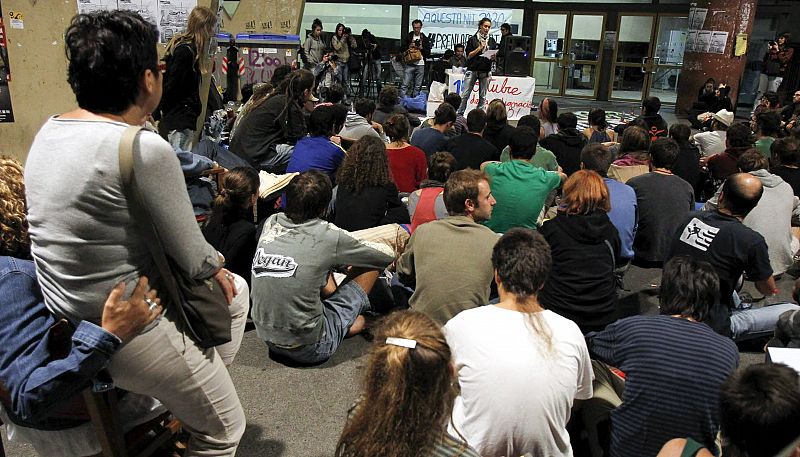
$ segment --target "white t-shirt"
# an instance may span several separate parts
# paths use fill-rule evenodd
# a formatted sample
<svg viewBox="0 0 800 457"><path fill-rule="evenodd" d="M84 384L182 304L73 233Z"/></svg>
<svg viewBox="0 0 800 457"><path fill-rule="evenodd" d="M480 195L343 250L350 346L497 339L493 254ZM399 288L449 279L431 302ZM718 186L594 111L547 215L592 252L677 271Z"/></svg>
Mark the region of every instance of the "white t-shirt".
<svg viewBox="0 0 800 457"><path fill-rule="evenodd" d="M697 146L702 156L707 157L724 152L726 148L726 131L718 131L704 132L698 133L694 135L694 142Z"/></svg>
<svg viewBox="0 0 800 457"><path fill-rule="evenodd" d="M575 323L550 311L537 313L541 321L550 327L552 338L552 352L547 352L544 339L532 331L525 314L491 305L463 311L446 323L444 333L452 351L461 391L454 404L453 423L477 452L483 457L556 456L572 456L572 448L566 426L574 399L588 399L592 397L593 374L590 359L583 335ZM457 437L451 425L450 433Z"/></svg>

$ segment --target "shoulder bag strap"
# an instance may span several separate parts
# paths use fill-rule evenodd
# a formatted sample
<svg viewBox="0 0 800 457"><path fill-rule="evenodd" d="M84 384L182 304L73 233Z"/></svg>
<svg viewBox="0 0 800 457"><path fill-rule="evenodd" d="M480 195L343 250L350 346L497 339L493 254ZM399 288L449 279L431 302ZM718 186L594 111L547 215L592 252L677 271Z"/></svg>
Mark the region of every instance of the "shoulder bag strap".
<svg viewBox="0 0 800 457"><path fill-rule="evenodd" d="M125 195L132 215L137 227L145 239L146 244L162 278L163 286L174 306L170 308L178 312L185 323L186 319L182 306L183 300L175 278L169 264L156 228L146 208L139 189L136 183L133 160L133 148L138 132L144 128L140 126L129 126L123 133L119 146L119 165L123 191Z"/></svg>

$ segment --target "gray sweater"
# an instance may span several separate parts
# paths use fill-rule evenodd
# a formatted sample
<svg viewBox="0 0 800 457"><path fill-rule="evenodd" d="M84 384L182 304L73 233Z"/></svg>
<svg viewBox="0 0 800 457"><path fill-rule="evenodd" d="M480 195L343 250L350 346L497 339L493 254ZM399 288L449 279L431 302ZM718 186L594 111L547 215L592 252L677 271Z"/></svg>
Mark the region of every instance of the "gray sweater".
<svg viewBox="0 0 800 457"><path fill-rule="evenodd" d="M107 295L119 281L126 281L128 294L132 291L136 277L146 274L158 289L158 276L147 247L137 227L142 222L133 219L122 191L118 157L119 140L127 124L109 121L70 120L50 118L40 130L31 147L25 169L26 192L32 249L45 302L51 310L75 320L84 319L99 323ZM195 220L178 159L169 144L155 133L143 130L134 146L134 170L144 198L170 258L193 278L207 278L220 268L217 252L205 241ZM166 292L159 295L165 300Z"/></svg>
<svg viewBox="0 0 800 457"><path fill-rule="evenodd" d="M328 272L336 265L349 265L359 267L382 269L394 260L394 253L387 245L357 240L351 233L320 219L314 219L298 224L294 223L281 212L267 219L260 237L252 268L252 315L259 337L273 344L289 348L316 343L320 338L323 327L323 306L319 290L327 284Z"/></svg>
<svg viewBox="0 0 800 457"><path fill-rule="evenodd" d="M800 225L800 201L793 193L791 186L778 176L762 169L749 172L761 181L763 188L763 194L757 205L743 220L744 225L752 229L762 235L767 243L769 252L769 258L774 276L783 273L793 264L793 253L791 229L792 225ZM714 197L708 200L704 206L705 211L715 211L718 206L718 201L722 186L720 186Z"/></svg>

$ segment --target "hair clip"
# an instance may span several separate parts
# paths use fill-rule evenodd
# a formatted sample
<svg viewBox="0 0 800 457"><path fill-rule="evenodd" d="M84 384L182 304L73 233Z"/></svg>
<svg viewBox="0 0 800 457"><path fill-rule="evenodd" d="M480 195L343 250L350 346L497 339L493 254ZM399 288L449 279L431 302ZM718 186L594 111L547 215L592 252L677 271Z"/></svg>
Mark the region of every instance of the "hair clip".
<svg viewBox="0 0 800 457"><path fill-rule="evenodd" d="M386 344L389 344L404 347L411 349L415 348L418 341L409 339L392 337L388 337L386 340Z"/></svg>

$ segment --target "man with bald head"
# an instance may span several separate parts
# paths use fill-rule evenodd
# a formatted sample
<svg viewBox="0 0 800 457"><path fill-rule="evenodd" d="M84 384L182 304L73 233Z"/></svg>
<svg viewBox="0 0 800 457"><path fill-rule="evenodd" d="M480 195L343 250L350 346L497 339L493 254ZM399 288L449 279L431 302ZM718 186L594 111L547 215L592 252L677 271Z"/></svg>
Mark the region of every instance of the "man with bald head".
<svg viewBox="0 0 800 457"><path fill-rule="evenodd" d="M763 193L763 188L759 179L748 173L736 173L726 180L719 195L717 210L690 213L681 224L671 244L667 259L677 256L687 256L710 263L719 277L720 296L719 301L720 305L713 309L707 323L719 333L740 340L772 335L779 314L785 311L799 308L792 304L780 304L756 309L736 310L733 301L734 290L743 273L746 279L754 281L758 291L769 297L778 293L769 260L767 244L761 235L744 225L742 221L758 203Z"/></svg>

